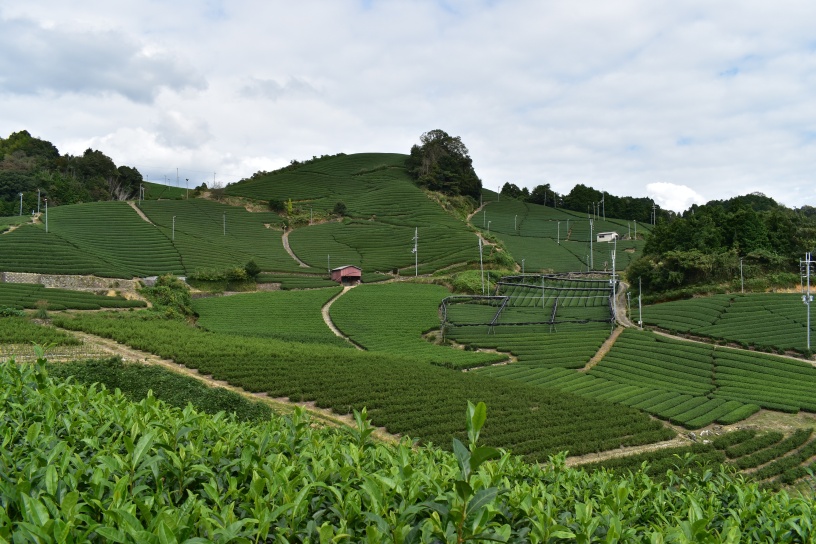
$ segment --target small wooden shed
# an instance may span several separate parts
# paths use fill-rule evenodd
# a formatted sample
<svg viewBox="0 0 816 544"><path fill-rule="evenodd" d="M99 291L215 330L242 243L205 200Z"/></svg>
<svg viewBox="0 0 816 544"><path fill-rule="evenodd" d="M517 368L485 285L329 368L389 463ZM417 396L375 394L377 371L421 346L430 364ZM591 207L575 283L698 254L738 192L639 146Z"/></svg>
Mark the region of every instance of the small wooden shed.
<svg viewBox="0 0 816 544"><path fill-rule="evenodd" d="M338 267L331 270L331 278L332 280L342 284L355 284L360 282L362 271L359 267L351 265L346 265L344 266Z"/></svg>

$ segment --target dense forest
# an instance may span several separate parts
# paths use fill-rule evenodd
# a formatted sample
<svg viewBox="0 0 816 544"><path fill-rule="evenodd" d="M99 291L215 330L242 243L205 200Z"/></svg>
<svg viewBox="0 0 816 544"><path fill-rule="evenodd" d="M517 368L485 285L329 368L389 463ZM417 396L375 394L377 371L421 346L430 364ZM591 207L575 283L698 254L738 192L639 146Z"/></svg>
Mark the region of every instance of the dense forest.
<svg viewBox="0 0 816 544"><path fill-rule="evenodd" d="M639 221L643 223L651 223L661 219L668 220L672 219L675 215L673 211L660 209L652 199L645 197L617 196L580 184L575 185L569 193L562 195L551 188L549 183L535 186L531 192L527 187L521 188L512 183L505 183L501 189L501 194L527 202L585 213L593 215Z"/></svg>
<svg viewBox="0 0 816 544"><path fill-rule="evenodd" d="M105 200L121 200L135 197L142 175L134 167L118 166L101 151L88 149L80 156L61 155L56 147L48 141L33 137L27 130L12 133L7 139L0 138L0 216L28 214L38 209L38 198L49 198L49 204L56 205ZM22 208L20 196L22 192Z"/></svg>
<svg viewBox="0 0 816 544"><path fill-rule="evenodd" d="M741 289L740 270L747 289L756 290L799 283L800 263L806 252L816 249L816 208L809 206L791 210L759 192L722 201L712 201L704 205L694 205L680 216L668 221L659 220L645 246L643 257L632 263L627 272L630 281L642 281L644 293L674 292L682 296L692 294L697 288L725 284Z"/></svg>

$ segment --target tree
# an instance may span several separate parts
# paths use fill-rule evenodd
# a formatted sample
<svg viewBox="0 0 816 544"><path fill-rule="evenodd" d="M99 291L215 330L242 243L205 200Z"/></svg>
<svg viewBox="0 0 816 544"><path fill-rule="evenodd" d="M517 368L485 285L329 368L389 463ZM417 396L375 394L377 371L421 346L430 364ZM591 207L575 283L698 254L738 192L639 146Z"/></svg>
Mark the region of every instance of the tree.
<svg viewBox="0 0 816 544"><path fill-rule="evenodd" d="M245 266L244 269L248 277L254 280L261 273L261 269L254 260L250 260Z"/></svg>
<svg viewBox="0 0 816 544"><path fill-rule="evenodd" d="M454 138L441 130L437 129L424 133L420 138L421 145L412 146L410 154L405 164L409 174L420 185L429 189L453 195L466 195L477 199L481 192L482 184L475 172L466 147L458 136Z"/></svg>

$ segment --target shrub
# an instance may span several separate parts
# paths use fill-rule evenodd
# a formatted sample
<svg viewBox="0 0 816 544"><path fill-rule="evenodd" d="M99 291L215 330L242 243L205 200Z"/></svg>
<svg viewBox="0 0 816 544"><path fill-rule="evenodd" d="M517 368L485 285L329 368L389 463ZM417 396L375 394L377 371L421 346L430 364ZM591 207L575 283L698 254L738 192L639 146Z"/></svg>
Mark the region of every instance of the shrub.
<svg viewBox="0 0 816 544"><path fill-rule="evenodd" d="M345 216L347 212L347 207L345 203L341 201L338 201L335 205L333 209L333 213L340 216Z"/></svg>
<svg viewBox="0 0 816 544"><path fill-rule="evenodd" d="M249 278L256 279L260 273L261 269L254 260L251 260L245 265L244 269L246 274Z"/></svg>

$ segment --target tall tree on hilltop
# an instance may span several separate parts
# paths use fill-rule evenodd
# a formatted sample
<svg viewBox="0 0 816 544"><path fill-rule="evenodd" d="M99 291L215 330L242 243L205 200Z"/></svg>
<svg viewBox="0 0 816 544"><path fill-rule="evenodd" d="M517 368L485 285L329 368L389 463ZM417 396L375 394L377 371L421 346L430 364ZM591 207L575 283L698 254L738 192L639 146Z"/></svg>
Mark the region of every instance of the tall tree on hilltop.
<svg viewBox="0 0 816 544"><path fill-rule="evenodd" d="M455 195L466 195L477 199L481 193L482 184L475 172L466 147L458 136L453 137L441 130L437 129L425 133L420 137L421 145L414 145L406 162L406 168L411 176L421 185L433 190Z"/></svg>

